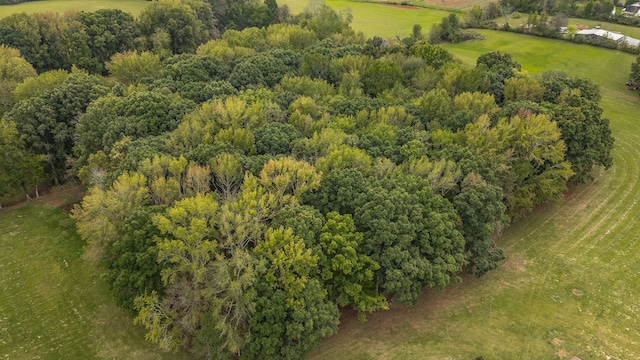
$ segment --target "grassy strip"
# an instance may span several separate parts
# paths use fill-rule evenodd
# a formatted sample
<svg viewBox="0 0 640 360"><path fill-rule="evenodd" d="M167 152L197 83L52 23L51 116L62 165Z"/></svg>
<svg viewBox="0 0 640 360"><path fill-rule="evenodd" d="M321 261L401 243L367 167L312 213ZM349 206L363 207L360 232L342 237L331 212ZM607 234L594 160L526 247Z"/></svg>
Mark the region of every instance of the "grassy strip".
<svg viewBox="0 0 640 360"><path fill-rule="evenodd" d="M130 318L114 305L107 288L94 261L83 259L83 242L76 233L74 223L64 211L52 207L27 205L15 209L0 211L0 359L157 359L178 357L177 355L160 353L155 346L144 341L144 330L133 326Z"/></svg>
<svg viewBox="0 0 640 360"><path fill-rule="evenodd" d="M59 12L74 11L95 11L101 9L117 8L136 16L150 3L146 0L43 0L11 5L0 5L0 19L15 13Z"/></svg>

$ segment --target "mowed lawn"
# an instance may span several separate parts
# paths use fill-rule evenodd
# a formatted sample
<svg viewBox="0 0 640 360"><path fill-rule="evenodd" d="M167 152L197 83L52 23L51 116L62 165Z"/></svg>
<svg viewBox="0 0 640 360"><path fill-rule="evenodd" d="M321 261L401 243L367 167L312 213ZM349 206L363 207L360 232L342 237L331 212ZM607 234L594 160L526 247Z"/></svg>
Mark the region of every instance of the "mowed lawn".
<svg viewBox="0 0 640 360"><path fill-rule="evenodd" d="M177 354L166 354L159 352L153 344L144 341L144 329L133 326L131 319L125 313L115 306L95 262L84 258L83 242L76 233L74 222L63 210L43 205L33 206L29 205L12 210L0 210L0 359L150 359L177 358Z"/></svg>
<svg viewBox="0 0 640 360"><path fill-rule="evenodd" d="M24 12L28 13L47 12L86 11L95 11L100 9L117 8L136 16L150 3L146 0L42 0L12 5L0 5L0 19L12 14Z"/></svg>

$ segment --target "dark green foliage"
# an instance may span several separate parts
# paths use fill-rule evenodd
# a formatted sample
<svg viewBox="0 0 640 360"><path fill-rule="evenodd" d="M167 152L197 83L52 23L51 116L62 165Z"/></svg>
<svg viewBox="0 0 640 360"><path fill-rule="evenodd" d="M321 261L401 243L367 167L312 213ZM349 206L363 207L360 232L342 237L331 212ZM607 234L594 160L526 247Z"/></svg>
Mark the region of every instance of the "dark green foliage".
<svg viewBox="0 0 640 360"><path fill-rule="evenodd" d="M247 88L264 86L266 83L261 70L257 65L252 62L243 62L236 65L230 75L228 80L235 88L239 89L243 89Z"/></svg>
<svg viewBox="0 0 640 360"><path fill-rule="evenodd" d="M6 114L7 119L14 121L21 133L25 135L26 144L38 154L47 155L47 166L46 170L51 179L56 182L60 182L66 172L67 157L72 154L72 149L74 145L75 127L78 116L83 113L91 102L106 92L105 88L100 86L99 79L81 72L70 75L63 83L39 97L32 97L20 103L10 112Z"/></svg>
<svg viewBox="0 0 640 360"><path fill-rule="evenodd" d="M256 149L259 154L268 154L272 155L283 154L291 154L291 142L296 139L302 137L298 130L291 124L275 123L269 123L257 129L256 129L254 133L256 141Z"/></svg>
<svg viewBox="0 0 640 360"><path fill-rule="evenodd" d="M504 80L514 77L516 71L521 71L521 65L513 60L510 54L502 54L498 51L481 55L477 60L476 63L478 67L485 66L489 69L488 74L490 84L488 92L492 94L498 104L502 104L504 97Z"/></svg>
<svg viewBox="0 0 640 360"><path fill-rule="evenodd" d="M190 161L194 161L202 165L207 165L212 158L222 153L229 153L234 154L241 155L241 151L237 150L233 146L226 142L215 141L211 144L202 144L198 145L195 149L183 155Z"/></svg>
<svg viewBox="0 0 640 360"><path fill-rule="evenodd" d="M633 84L637 85L640 84L640 55L636 60L636 61L631 64L630 80L631 80Z"/></svg>
<svg viewBox="0 0 640 360"><path fill-rule="evenodd" d="M194 105L191 101L185 100L175 96L168 96L153 92L135 92L127 97L119 97L112 95L105 96L93 103L79 121L77 130L81 151L86 154L102 150L108 153L116 142L126 136L132 139L162 134L175 128L184 114L193 109Z"/></svg>
<svg viewBox="0 0 640 360"><path fill-rule="evenodd" d="M411 49L411 53L416 56L420 57L426 61L427 65L431 66L437 69L441 67L445 64L449 62L454 61L452 55L443 48L437 45L433 45L423 41L418 41Z"/></svg>
<svg viewBox="0 0 640 360"><path fill-rule="evenodd" d="M403 304L415 303L424 286L440 289L458 280L457 276L464 261L462 253L464 246L464 240L456 225L457 215L452 205L446 199L433 194L426 181L410 176L381 180L356 199L357 206L354 217L358 230L364 232L364 239L361 245L363 252L380 265L380 269L376 274L376 284L384 295L390 297L394 303Z"/></svg>
<svg viewBox="0 0 640 360"><path fill-rule="evenodd" d="M302 76L308 76L312 78L316 78L320 79L329 80L329 68L330 60L328 56L324 54L316 52L306 52L301 59L299 74Z"/></svg>
<svg viewBox="0 0 640 360"><path fill-rule="evenodd" d="M147 38L147 46L150 50L154 48L154 37L160 34L159 29L169 36L168 50L173 54L177 54L189 52L194 52L197 46L205 42L211 38L211 29L207 28L207 24L203 23L198 17L196 12L188 4L177 2L166 2L158 1L150 3L140 15L139 22L140 33Z"/></svg>
<svg viewBox="0 0 640 360"><path fill-rule="evenodd" d="M499 261L505 260L505 256L503 250L497 247L493 241L492 236L498 225L507 223L506 208L503 202L503 193L500 187L488 184L479 176L471 172L465 179L461 192L453 198L453 204L461 219L469 271L479 276L483 275L487 272L496 268Z"/></svg>
<svg viewBox="0 0 640 360"><path fill-rule="evenodd" d="M115 295L117 304L134 313L133 300L138 296L156 291L162 295L164 287L161 280L160 273L164 266L157 262L157 251L155 238L162 235L152 221L152 216L164 211L163 207L154 206L136 209L124 223L122 229L123 237L105 244L101 260L107 268L106 279Z"/></svg>
<svg viewBox="0 0 640 360"><path fill-rule="evenodd" d="M274 288L264 281L260 281L257 286L258 294L256 304L256 313L251 317L252 340L245 352L242 353L242 358L251 359L296 359L301 358L324 338L336 332L339 321L339 311L337 306L327 300L326 291L317 279L310 279L301 295L305 303L304 307L290 309L286 307L286 295L282 289Z"/></svg>
<svg viewBox="0 0 640 360"><path fill-rule="evenodd" d="M81 12L79 20L84 24L86 32L88 36L88 44L93 59L97 61L97 65L100 71L104 70L103 65L113 54L135 48L134 40L139 36L139 30L134 18L129 14L117 9L102 9L94 12Z"/></svg>
<svg viewBox="0 0 640 360"><path fill-rule="evenodd" d="M325 220L321 213L316 209L307 205L301 206L287 206L283 208L273 220L271 226L273 228L285 227L292 229L294 234L304 240L306 247L312 249L317 246L317 239L320 235L320 233L325 222Z"/></svg>
<svg viewBox="0 0 640 360"><path fill-rule="evenodd" d="M399 304L415 303L424 286L438 290L456 282L463 265L478 276L496 267L505 255L491 240L507 221L506 211L515 218L528 214L539 204L559 198L574 168L576 181L586 180L593 165L610 166L613 141L607 120L601 118L599 90L592 83L552 73L537 81L526 77L508 54L492 53L480 57L474 69L455 62L445 49L425 42L417 25L411 37L394 44L377 37L365 42L349 28L349 13L338 14L325 5L309 9L296 19L304 30L289 24L277 30L260 28L231 32L204 48L216 56L192 55L198 45L219 35L215 29L268 25L287 15L274 1L191 0L184 2L152 2L137 20L116 10L58 15L16 15L0 20L0 39L20 49L38 69L79 67L100 73L104 61L119 51L107 65L116 84L109 90L99 79L77 71L40 78L15 94L20 101L6 116L0 146L0 196L20 188L26 193L39 182L38 168L44 158L51 180L59 180L79 167L97 179L86 202L75 210L84 235L110 233L102 251L107 277L121 306L139 310L137 321L147 326L149 339L170 350L182 347L201 358L301 358L322 338L336 332L340 306L352 306L360 315L388 307L386 299ZM517 75L524 83L538 86L532 100L504 101L505 80ZM461 40L461 24L454 13L439 26L446 41ZM103 217L102 210L118 214L115 228L108 228L111 220L86 222ZM18 79L15 65L5 78L17 83L32 75L28 70ZM131 209L152 202L172 205L168 211L151 207ZM513 85L508 81L507 100L519 100ZM296 50L267 49L281 40ZM24 163L35 171L24 175ZM14 83L0 89L8 94Z"/></svg>
<svg viewBox="0 0 640 360"><path fill-rule="evenodd" d="M333 211L343 214L354 214L357 207L356 200L363 193L367 191L370 185L368 180L358 169L348 168L346 169L338 169L331 172L323 177L319 188L316 192L306 195L305 202L312 205L318 209L324 214Z"/></svg>
<svg viewBox="0 0 640 360"><path fill-rule="evenodd" d="M378 95L385 90L389 89L402 82L404 76L402 70L395 62L387 60L377 60L369 67L364 75L362 80L364 87L364 91L368 94L372 96Z"/></svg>

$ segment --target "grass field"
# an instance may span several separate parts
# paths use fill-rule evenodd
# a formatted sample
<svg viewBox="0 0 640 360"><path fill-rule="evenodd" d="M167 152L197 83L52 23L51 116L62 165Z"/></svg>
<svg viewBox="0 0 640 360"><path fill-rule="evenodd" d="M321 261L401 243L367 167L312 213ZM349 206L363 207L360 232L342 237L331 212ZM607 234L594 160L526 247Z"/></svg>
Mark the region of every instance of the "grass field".
<svg viewBox="0 0 640 360"><path fill-rule="evenodd" d="M177 358L177 354L165 354L158 352L152 344L145 342L143 329L133 326L131 319L114 304L94 262L83 258L83 242L76 233L74 223L62 209L44 205L30 205L12 209L0 210L0 359L150 359Z"/></svg>
<svg viewBox="0 0 640 360"><path fill-rule="evenodd" d="M384 37L392 37L398 35L402 37L409 36L412 30L413 24L422 24L424 33L428 32L433 24L438 22L450 13L443 10L418 8L408 9L400 7L401 6L339 0L326 0L326 4L340 11L349 9L353 17L352 28L358 31L361 31L370 36L376 35ZM282 5L286 4L291 9L292 13L297 13L302 12L309 1L303 0L278 0L278 4Z"/></svg>
<svg viewBox="0 0 640 360"><path fill-rule="evenodd" d="M27 12L25 13L48 12L61 12L77 10L80 11L94 11L107 8L117 8L136 16L150 3L146 0L41 0L12 5L0 5L0 18L8 16L14 13Z"/></svg>

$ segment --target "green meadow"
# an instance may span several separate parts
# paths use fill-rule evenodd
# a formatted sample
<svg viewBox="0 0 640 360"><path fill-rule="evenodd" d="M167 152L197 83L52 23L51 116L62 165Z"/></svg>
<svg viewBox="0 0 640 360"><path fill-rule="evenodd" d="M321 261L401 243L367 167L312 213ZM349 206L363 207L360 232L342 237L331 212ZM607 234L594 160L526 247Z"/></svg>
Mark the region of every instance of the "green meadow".
<svg viewBox="0 0 640 360"><path fill-rule="evenodd" d="M640 145L640 97L624 85L634 56L621 52L561 41L494 31L481 31L485 40L445 46L460 60L472 65L480 54L497 50L511 54L531 75L558 68L572 75L590 78L602 87L604 115L610 119L616 143L613 152L615 165L607 171L596 169L592 183L571 188L562 200L538 209L533 215L509 227L497 240L509 258L496 270L480 278L465 276L460 284L437 294L426 290L416 306L397 307L370 315L363 324L349 311L344 312L338 334L325 340L309 357L316 359L472 359L481 356L488 359L640 359L640 233ZM122 359L174 358L178 355L160 353L144 341L143 329L134 327L127 315L115 307L95 262L83 252L83 243L74 231L73 223L64 211L41 205L33 205L0 211L0 358L99 358ZM409 34L413 24L421 24L425 32L448 13L440 10L408 10L386 5L330 0L328 4L339 10L349 8L354 17L352 27L370 36L377 35L385 37ZM307 1L287 0L278 3L288 4L294 13L302 10ZM68 1L40 1L19 6L72 3ZM143 7L144 1L112 1L99 4L128 3Z"/></svg>
<svg viewBox="0 0 640 360"><path fill-rule="evenodd" d="M166 354L159 352L153 344L144 341L144 332L142 328L134 327L128 315L115 306L95 261L88 258L84 251L84 243L76 233L73 220L61 209L45 205L31 205L12 209L0 210L0 359L152 359L177 358L177 354Z"/></svg>
<svg viewBox="0 0 640 360"><path fill-rule="evenodd" d="M18 13L23 12L27 13L46 12L86 11L95 11L100 9L117 8L136 16L150 3L146 0L43 0L11 5L0 5L0 18L8 16L14 13Z"/></svg>

